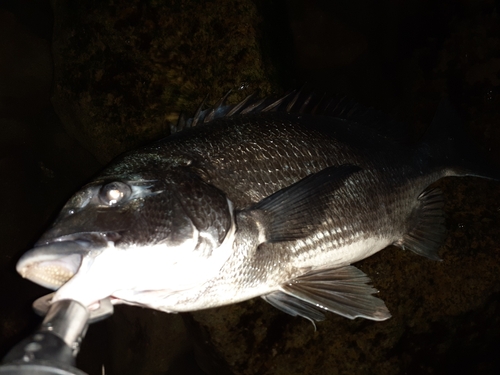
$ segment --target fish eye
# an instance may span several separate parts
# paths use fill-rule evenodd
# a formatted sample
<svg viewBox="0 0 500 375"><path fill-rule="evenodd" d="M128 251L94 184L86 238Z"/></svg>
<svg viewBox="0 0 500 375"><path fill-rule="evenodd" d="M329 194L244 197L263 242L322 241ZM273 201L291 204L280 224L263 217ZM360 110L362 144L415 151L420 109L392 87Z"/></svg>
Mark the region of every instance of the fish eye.
<svg viewBox="0 0 500 375"><path fill-rule="evenodd" d="M108 206L112 206L116 204L129 196L130 196L131 190L129 186L122 182L116 181L107 184L102 187L99 193L99 197L102 203Z"/></svg>

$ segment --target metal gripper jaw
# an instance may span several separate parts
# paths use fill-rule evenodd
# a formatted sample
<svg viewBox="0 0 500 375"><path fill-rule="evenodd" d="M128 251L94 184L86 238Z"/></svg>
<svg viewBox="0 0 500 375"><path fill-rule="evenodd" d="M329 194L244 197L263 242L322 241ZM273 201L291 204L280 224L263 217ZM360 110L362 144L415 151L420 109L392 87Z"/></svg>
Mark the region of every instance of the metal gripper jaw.
<svg viewBox="0 0 500 375"><path fill-rule="evenodd" d="M33 305L35 312L45 317L40 327L31 335L19 343L6 355L0 368L0 375L87 375L75 367L75 360L89 324L106 318L113 314L113 306L109 299L101 300L97 309L90 310L81 304L73 300L61 300L50 304L53 293L37 299Z"/></svg>

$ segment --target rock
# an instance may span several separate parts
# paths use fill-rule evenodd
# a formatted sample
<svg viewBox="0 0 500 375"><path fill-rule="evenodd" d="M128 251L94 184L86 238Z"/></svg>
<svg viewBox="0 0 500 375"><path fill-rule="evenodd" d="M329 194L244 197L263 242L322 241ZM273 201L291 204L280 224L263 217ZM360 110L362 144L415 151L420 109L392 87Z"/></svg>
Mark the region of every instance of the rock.
<svg viewBox="0 0 500 375"><path fill-rule="evenodd" d="M317 332L307 320L287 316L258 299L231 306L192 313L192 318L184 320L197 340L198 361L208 374L228 373L236 375L387 374L498 373L500 366L497 352L500 335L500 236L497 229L500 221L500 190L498 182L469 178L448 178L436 184L445 192L448 235L440 252L443 262L436 262L390 247L356 265L369 275L393 315L387 322L373 322L360 319L352 321L329 313L326 321L317 324ZM293 38L309 48L296 49L301 76L313 87L334 87L379 108L393 110L393 116L415 126L417 135L422 133L431 121L441 96L449 96L465 121L472 149L478 145L485 155L485 162L500 168L500 121L497 65L500 34L494 1L466 2L459 7L411 1L402 3L378 2L376 6L363 2L343 6L332 2L294 2ZM330 47L332 40L350 41L355 45L343 54L335 54L336 46Z"/></svg>
<svg viewBox="0 0 500 375"><path fill-rule="evenodd" d="M55 79L53 103L68 132L81 141L101 162L107 162L116 155L146 142L169 135L169 121L175 121L180 111L192 112L207 95L212 103L220 98L230 89L236 90L235 101L257 90L269 92L272 86L270 82L272 70L261 57L259 43L261 18L254 3L249 0L205 2L193 1L98 1L74 1L54 0L55 27L53 45Z"/></svg>
<svg viewBox="0 0 500 375"><path fill-rule="evenodd" d="M478 143L490 162L500 165L500 100L497 69L500 33L494 0L464 1L457 5L448 2L395 1L308 2L303 13L300 1L286 3L270 1L153 1L53 1L56 23L53 46L56 81L53 102L67 130L104 162L123 151L168 134L168 124L182 109L191 112L207 93L212 103L231 88L238 88L235 99L258 89L266 94L275 86L275 75L295 75L299 81L332 93L348 94L366 105L392 112L393 117L412 123L419 135L430 122L441 97L448 95L466 121L472 143ZM440 252L443 262L434 262L392 247L356 264L371 277L394 317L381 323L358 319L353 321L331 314L315 330L308 321L288 316L257 299L234 305L183 315L201 367L209 374L384 374L499 373L497 343L500 336L500 238L498 233L500 193L498 183L471 178L442 180L438 185L445 191L448 236ZM117 309L115 316L90 329L79 359L89 373L98 373L102 362L109 373L131 374L173 371L168 362L187 346L177 317L125 307ZM26 318L29 303L41 289L37 289L29 294L7 289L3 298L16 308L5 314L3 335L13 344L20 320ZM297 60L277 72L260 51L289 56L292 48ZM294 43L274 38L286 29L290 21ZM9 121L9 139L18 139L23 129ZM18 227L15 236L21 238L25 227ZM16 277L10 265L8 283ZM18 164L0 165L8 171Z"/></svg>
<svg viewBox="0 0 500 375"><path fill-rule="evenodd" d="M258 299L235 305L193 313L188 325L199 339L198 346L204 349L199 357L200 366L209 374L220 374L221 368L233 375L328 374L383 374L478 373L494 374L500 367L496 354L496 343L500 334L500 235L496 229L500 219L500 190L496 182L469 178L461 180L449 179L439 183L445 194L449 233L440 253L443 262L434 262L394 247L390 247L355 265L369 275L392 314L392 318L383 322L374 322L361 319L349 320L330 313L324 322L317 323L316 332L310 321L285 315ZM477 191L485 193L478 198Z"/></svg>

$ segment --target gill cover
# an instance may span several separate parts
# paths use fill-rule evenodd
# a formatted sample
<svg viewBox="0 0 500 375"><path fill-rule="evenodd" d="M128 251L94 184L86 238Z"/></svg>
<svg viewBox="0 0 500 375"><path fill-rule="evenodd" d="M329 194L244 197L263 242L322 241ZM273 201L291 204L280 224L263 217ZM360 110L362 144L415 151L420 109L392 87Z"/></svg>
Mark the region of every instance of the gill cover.
<svg viewBox="0 0 500 375"><path fill-rule="evenodd" d="M168 185L170 189L173 206L178 208L190 221L199 233L196 250L205 255L209 256L213 250L220 246L233 225L233 208L231 203L222 191L212 185L208 184L202 180L200 176L188 170L181 170L176 173L171 173Z"/></svg>

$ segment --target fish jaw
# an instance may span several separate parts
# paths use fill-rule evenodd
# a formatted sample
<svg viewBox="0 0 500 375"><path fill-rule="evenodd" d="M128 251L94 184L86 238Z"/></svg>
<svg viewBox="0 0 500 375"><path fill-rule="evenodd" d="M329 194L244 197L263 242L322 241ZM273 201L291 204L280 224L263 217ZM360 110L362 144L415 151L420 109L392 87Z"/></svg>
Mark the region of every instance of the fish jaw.
<svg viewBox="0 0 500 375"><path fill-rule="evenodd" d="M230 256L236 228L234 222L222 245L209 256L195 251L197 236L177 247L160 244L145 246L116 247L111 243L96 255L83 257L80 267L74 276L55 293L52 301L67 299L76 300L87 307L104 298L111 297L114 304L121 303L153 308L167 312L183 311L176 305L177 298L171 296L185 295L196 295L217 275Z"/></svg>
<svg viewBox="0 0 500 375"><path fill-rule="evenodd" d="M155 308L168 312L177 312L176 298L169 298L189 290L189 295L200 293L206 284L216 277L223 266L231 256L236 229L231 209L231 224L222 244L208 254L204 248L198 249L198 242L201 234L192 223L192 236L177 244L170 242L151 244L125 244L106 240L109 236L105 233L101 235L93 234L66 234L60 238L52 238L39 242L40 245L26 253L18 262L17 269L22 276L42 286L56 290L52 302L67 299L74 300L89 307L104 298L111 297L114 303L123 303ZM159 303L157 297L162 296ZM227 204L232 208L231 201Z"/></svg>
<svg viewBox="0 0 500 375"><path fill-rule="evenodd" d="M42 246L36 247L23 255L19 260L16 266L16 270L22 277L27 279L49 289L56 290L72 278L80 267L83 256L89 252L83 245L73 241L61 241Z"/></svg>
<svg viewBox="0 0 500 375"><path fill-rule="evenodd" d="M52 303L60 300L69 299L77 301L86 306L90 306L100 300L111 296L111 295L116 288L116 284L123 280L121 274L116 277L110 273L111 267L115 267L120 261L113 252L114 248L113 243L109 243L107 247L94 254L90 253L83 257L79 267L71 279L59 288L52 298Z"/></svg>

